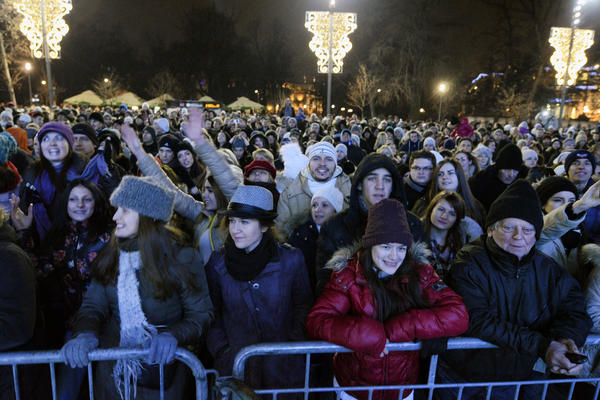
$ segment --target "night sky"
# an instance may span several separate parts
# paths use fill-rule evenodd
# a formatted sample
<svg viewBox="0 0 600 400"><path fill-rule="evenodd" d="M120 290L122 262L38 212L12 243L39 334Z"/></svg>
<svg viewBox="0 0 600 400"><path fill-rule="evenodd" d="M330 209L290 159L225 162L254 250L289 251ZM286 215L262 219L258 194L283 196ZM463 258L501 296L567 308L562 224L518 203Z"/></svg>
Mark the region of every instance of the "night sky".
<svg viewBox="0 0 600 400"><path fill-rule="evenodd" d="M63 40L62 60L54 62L58 82L64 89L63 98L89 88L89 82L115 63L114 58L121 62L117 72L124 77L125 84L144 96L144 88L141 80L136 78L136 72L144 73L148 76L179 62L178 57L172 59L156 58L156 48L167 49L187 37L182 25L187 15L199 6L213 6L220 12L232 18L235 31L242 43L251 43L253 29L258 22L265 30L276 21L283 26L287 35L285 41L287 50L284 64L290 66L289 79L298 81L304 77L312 78L316 71L316 59L307 46L311 36L304 28L304 12L308 10L327 10L328 0L253 0L177 0L173 1L155 0L73 0L73 11L66 18L71 30ZM452 1L428 0L432 10L428 27L431 31L432 43L439 51L439 61L436 70L436 76L446 76L461 82L487 70L491 64L502 68L497 59L492 63L498 38L496 27L499 18L495 10L489 3L500 2L504 0L460 0ZM373 42L378 36L382 25L396 24L398 30L405 29L405 22L412 17L402 13L401 6L390 13L386 5L395 2L378 0L337 0L336 11L350 11L358 13L358 29L350 36L354 47L345 60L345 73L335 78L339 81L348 80L355 71L360 62L364 62ZM586 6L580 27L594 29L600 34L600 3L591 0ZM568 26L573 1L560 1L563 12L552 24L556 26ZM587 53L591 63L600 61L600 47L596 44ZM517 25L514 29L516 39L526 42L527 37L519 38L525 27ZM230 62L238 64L253 60L236 59L236 54L230 54ZM123 59L135 70L123 71ZM80 51L81 46L93 51L94 58L84 51ZM523 1L538 4L553 0ZM505 0L507 3L519 3L519 0Z"/></svg>

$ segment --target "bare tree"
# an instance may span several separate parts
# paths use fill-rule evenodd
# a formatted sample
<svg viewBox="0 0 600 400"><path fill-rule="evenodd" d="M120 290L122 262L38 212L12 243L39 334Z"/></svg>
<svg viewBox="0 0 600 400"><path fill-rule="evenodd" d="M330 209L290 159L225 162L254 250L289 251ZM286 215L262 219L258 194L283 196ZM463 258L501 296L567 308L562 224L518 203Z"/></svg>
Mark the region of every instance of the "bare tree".
<svg viewBox="0 0 600 400"><path fill-rule="evenodd" d="M534 111L536 103L529 101L528 94L517 90L514 86L506 89L502 89L501 93L498 99L498 102L506 116L513 118L516 120L524 120L530 117Z"/></svg>
<svg viewBox="0 0 600 400"><path fill-rule="evenodd" d="M18 24L22 20L14 8L10 4L10 2L1 2L0 7L0 53L2 57L2 73L5 77L7 87L11 101L16 102L14 90L14 86L18 86L19 82L27 75L24 72L24 60L29 56L28 41L20 32Z"/></svg>
<svg viewBox="0 0 600 400"><path fill-rule="evenodd" d="M370 107L371 116L374 116L374 108L377 92L379 80L374 75L369 72L364 64L360 64L358 68L358 72L352 81L347 86L347 98L349 103L361 110L361 115L364 115L366 107Z"/></svg>
<svg viewBox="0 0 600 400"><path fill-rule="evenodd" d="M164 94L169 94L177 98L182 94L182 88L178 80L173 73L167 70L163 70L157 74L151 79L148 90L149 94L153 97L158 97Z"/></svg>
<svg viewBox="0 0 600 400"><path fill-rule="evenodd" d="M117 95L117 91L121 90L120 78L115 71L109 69L107 72L100 77L92 81L92 88L96 94L104 100L107 100Z"/></svg>

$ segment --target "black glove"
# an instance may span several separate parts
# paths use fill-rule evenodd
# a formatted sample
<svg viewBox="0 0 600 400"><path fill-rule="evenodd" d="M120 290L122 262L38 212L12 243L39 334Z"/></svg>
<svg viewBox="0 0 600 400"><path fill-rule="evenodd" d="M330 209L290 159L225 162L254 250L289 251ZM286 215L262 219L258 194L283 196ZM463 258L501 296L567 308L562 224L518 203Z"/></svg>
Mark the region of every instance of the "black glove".
<svg viewBox="0 0 600 400"><path fill-rule="evenodd" d="M441 338L436 338L424 340L420 341L422 345L420 353L420 358L425 359L435 354L439 354L443 352L447 349L448 337L439 337Z"/></svg>

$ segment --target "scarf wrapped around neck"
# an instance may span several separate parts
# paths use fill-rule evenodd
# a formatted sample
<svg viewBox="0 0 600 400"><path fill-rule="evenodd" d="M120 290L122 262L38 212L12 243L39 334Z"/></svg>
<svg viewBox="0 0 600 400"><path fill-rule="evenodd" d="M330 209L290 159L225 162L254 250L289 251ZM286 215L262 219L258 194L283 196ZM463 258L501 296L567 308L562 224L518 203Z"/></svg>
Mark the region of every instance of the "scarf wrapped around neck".
<svg viewBox="0 0 600 400"><path fill-rule="evenodd" d="M246 253L245 249L238 249L230 236L228 236L224 244L225 250L225 265L228 272L235 280L242 281L250 281L256 278L264 269L268 263L272 260L276 253L276 241L268 230L263 236L259 244L251 251Z"/></svg>
<svg viewBox="0 0 600 400"><path fill-rule="evenodd" d="M119 274L117 280L117 292L120 323L120 347L133 348L144 348L149 346L152 336L157 333L157 328L148 322L142 309L137 272L141 267L141 260L136 239L119 240ZM133 396L136 397L137 380L142 371L142 360L125 360L121 359L116 362L113 372L113 377L118 391L122 399L124 398L125 383L126 379L134 392Z"/></svg>
<svg viewBox="0 0 600 400"><path fill-rule="evenodd" d="M33 216L38 234L42 241L50 229L52 224L47 212L47 207L50 207L56 195L56 188L50 179L50 176L45 169L34 181L32 187L38 192L42 202L34 203L33 208ZM99 177L108 174L108 166L102 153L99 153L90 160L81 174L78 174L74 167L69 168L66 175L67 182L77 179L84 179L89 180L97 184Z"/></svg>

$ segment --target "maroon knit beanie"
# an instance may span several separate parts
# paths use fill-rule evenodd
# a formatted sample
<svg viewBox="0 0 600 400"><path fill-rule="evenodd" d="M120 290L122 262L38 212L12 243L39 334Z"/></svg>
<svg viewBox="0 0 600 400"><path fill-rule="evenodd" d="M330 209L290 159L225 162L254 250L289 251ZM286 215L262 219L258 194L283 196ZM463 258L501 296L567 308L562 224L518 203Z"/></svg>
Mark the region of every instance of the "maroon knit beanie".
<svg viewBox="0 0 600 400"><path fill-rule="evenodd" d="M256 169L260 169L265 170L271 175L274 180L276 176L276 168L269 161L258 159L259 160L254 160L244 168L244 177L247 178L252 170Z"/></svg>
<svg viewBox="0 0 600 400"><path fill-rule="evenodd" d="M393 199L385 199L373 205L369 210L366 229L362 239L363 248L367 248L384 243L400 243L410 247L413 241L412 235L407 221L405 208L400 201Z"/></svg>

